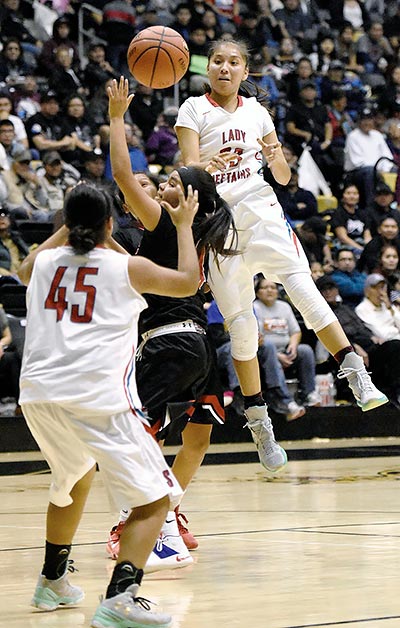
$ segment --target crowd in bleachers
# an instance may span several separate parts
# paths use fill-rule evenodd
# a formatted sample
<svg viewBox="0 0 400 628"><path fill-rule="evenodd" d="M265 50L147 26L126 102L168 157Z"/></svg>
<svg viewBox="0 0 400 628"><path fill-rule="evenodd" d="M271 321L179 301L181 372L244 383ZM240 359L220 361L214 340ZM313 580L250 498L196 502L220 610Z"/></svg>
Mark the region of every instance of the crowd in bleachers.
<svg viewBox="0 0 400 628"><path fill-rule="evenodd" d="M400 176L400 0L245 0L190 0L186 3L169 0L90 0L90 11L75 0L0 0L0 302L2 286L19 283L16 272L29 247L42 240L62 220L61 211L66 191L83 177L109 190L114 197L118 228L129 227L120 205L110 169L107 84L122 73L128 76L126 50L134 34L148 26L160 23L178 30L187 42L191 56L190 68L177 89L153 90L130 79L135 95L126 117L126 135L133 171L145 171L162 178L181 162L174 126L177 107L186 97L202 93L206 77L208 43L219 37L246 41L251 54L250 81L268 93L268 105L292 173L288 187L274 186L278 197L307 254L317 285L328 278L333 284L323 289L324 296L337 289L334 305L349 308L370 337L370 342L355 342L367 361L378 352L384 356L388 342L400 342L400 326L397 312L400 290ZM261 342L260 359L268 402L292 419L302 415L305 406L318 403L316 384L304 383L301 369L289 364L285 347ZM395 322L385 339L376 334L357 308L376 293ZM297 337L297 346L310 345L320 373L334 368L296 313L304 338ZM0 398L15 397L15 383L10 383L0 354ZM393 403L400 404L400 381L392 383L389 396ZM300 386L295 398L284 382L295 377ZM367 283L370 275L383 277L380 284ZM271 381L273 359L277 370L276 381ZM385 285L385 290L377 291L376 285ZM268 167L263 174L269 180Z"/></svg>

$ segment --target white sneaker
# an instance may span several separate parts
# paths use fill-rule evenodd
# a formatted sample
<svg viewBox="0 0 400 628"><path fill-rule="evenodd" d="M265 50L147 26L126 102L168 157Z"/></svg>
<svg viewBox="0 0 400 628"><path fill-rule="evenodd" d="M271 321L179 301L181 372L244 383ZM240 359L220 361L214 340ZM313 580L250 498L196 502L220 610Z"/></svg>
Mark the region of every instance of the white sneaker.
<svg viewBox="0 0 400 628"><path fill-rule="evenodd" d="M257 446L260 462L268 471L277 472L287 464L287 456L285 450L276 442L271 421L267 411L266 405L262 406L253 406L245 410L245 415L247 419L247 425L251 432L253 440Z"/></svg>
<svg viewBox="0 0 400 628"><path fill-rule="evenodd" d="M167 517L155 546L152 551L144 568L144 573L150 573L161 570L182 568L194 562L179 532L175 515L172 511L171 517Z"/></svg>
<svg viewBox="0 0 400 628"><path fill-rule="evenodd" d="M84 599L84 593L82 589L78 587L70 585L68 581L66 572L63 576L55 580L49 580L40 573L36 588L30 605L44 611L54 611L60 606L73 606Z"/></svg>
<svg viewBox="0 0 400 628"><path fill-rule="evenodd" d="M108 599L103 599L97 608L91 623L92 628L126 628L130 627L139 628L170 628L173 619L168 614L162 613L155 613L150 610L150 605L149 601L136 595L138 591L138 585L134 584L127 588L125 592Z"/></svg>
<svg viewBox="0 0 400 628"><path fill-rule="evenodd" d="M358 405L363 411L367 411L382 405L388 403L388 397L376 388L366 370L362 357L353 352L347 353L336 376L341 379L346 377Z"/></svg>
<svg viewBox="0 0 400 628"><path fill-rule="evenodd" d="M286 417L287 422L288 421L292 421L304 416L304 415L306 411L304 407L299 405L293 400L293 401L289 402L288 404L288 408L289 412Z"/></svg>
<svg viewBox="0 0 400 628"><path fill-rule="evenodd" d="M308 394L304 404L307 407L319 406L322 402L322 400L321 396L317 390L314 390Z"/></svg>

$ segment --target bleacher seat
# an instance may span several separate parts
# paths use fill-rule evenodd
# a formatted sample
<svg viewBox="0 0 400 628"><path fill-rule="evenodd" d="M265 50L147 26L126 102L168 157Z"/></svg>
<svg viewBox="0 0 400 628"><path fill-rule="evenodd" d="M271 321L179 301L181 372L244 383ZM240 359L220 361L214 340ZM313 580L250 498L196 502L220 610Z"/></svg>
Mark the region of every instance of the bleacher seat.
<svg viewBox="0 0 400 628"><path fill-rule="evenodd" d="M336 209L338 205L338 201L336 197L334 196L318 195L317 198L317 202L318 212L321 213L326 211L327 210L332 210Z"/></svg>
<svg viewBox="0 0 400 628"><path fill-rule="evenodd" d="M26 319L23 317L18 317L8 313L6 314L12 337L12 347L17 351L20 358L22 358L23 348L24 347L25 335Z"/></svg>

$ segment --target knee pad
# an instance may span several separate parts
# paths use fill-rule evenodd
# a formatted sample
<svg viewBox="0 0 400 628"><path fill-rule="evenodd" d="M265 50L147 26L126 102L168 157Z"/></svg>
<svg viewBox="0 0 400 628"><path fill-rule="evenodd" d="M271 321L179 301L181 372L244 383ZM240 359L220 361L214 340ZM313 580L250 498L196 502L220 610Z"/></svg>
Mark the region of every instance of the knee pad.
<svg viewBox="0 0 400 628"><path fill-rule="evenodd" d="M258 345L258 327L257 320L252 311L243 311L225 321L229 331L231 342L231 350L233 358L240 361L249 361L257 355Z"/></svg>

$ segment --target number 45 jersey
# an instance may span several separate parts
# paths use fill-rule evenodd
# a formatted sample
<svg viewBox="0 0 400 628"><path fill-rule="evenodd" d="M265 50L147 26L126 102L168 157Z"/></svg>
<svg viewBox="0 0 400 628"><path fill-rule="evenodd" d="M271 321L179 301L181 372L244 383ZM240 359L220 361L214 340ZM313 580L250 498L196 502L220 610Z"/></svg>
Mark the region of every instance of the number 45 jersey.
<svg viewBox="0 0 400 628"><path fill-rule="evenodd" d="M139 314L147 305L143 297L131 286L128 274L128 263L129 257L98 246L86 255L76 255L71 247L65 246L54 249L42 251L37 256L27 292L27 321L25 343L22 365L20 403L39 402L57 402L72 410L79 409L98 414L111 414L141 407L136 388L134 359L137 342L137 326Z"/></svg>

